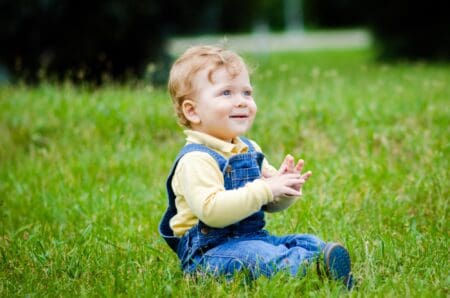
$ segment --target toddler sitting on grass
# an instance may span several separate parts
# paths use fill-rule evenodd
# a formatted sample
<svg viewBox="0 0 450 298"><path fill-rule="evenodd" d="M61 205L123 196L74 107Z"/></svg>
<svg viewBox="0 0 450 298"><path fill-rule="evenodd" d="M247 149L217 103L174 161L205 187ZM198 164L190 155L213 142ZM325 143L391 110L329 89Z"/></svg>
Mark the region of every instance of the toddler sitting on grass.
<svg viewBox="0 0 450 298"><path fill-rule="evenodd" d="M257 106L253 98L248 69L242 58L234 52L219 47L207 46L195 46L187 50L172 66L169 81L169 89L180 123L185 127L186 143L176 158L166 184L168 195L168 208L161 221L159 231L169 245L178 255L184 272L188 274L204 273L228 277L242 271L248 272L254 278L263 275L269 277L280 271L285 271L294 276L303 275L307 266L318 266L332 278L343 282L348 289L352 287L351 263L349 253L341 244L323 241L314 235L298 234L275 236L265 230L265 212L279 212L291 206L302 194L302 187L311 176L311 172L303 172L303 159L295 163L293 156L287 155L279 170L270 165L257 144L243 136L251 127L257 111Z"/></svg>

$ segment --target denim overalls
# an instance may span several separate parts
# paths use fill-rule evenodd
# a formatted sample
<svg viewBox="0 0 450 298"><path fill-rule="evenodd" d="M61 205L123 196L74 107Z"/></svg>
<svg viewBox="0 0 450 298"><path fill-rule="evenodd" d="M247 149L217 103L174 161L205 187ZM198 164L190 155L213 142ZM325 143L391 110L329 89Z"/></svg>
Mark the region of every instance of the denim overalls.
<svg viewBox="0 0 450 298"><path fill-rule="evenodd" d="M200 221L180 238L174 236L169 224L170 219L176 214L175 197L171 185L172 180L178 161L184 154L194 151L201 151L210 154L217 162L224 176L226 190L238 188L244 186L245 184L261 177L261 165L264 157L262 153L256 151L251 143L247 139L240 137L249 147L249 152L235 155L228 160L216 152L203 145L197 144L190 144L185 146L178 155L166 184L169 202L168 208L161 221L159 228L160 233L181 260L183 271L187 273L210 273L214 275L221 275L230 276L239 271L249 272L254 279L262 274L268 277L281 270L285 270L295 276L301 268L305 269L304 265L318 257L326 243L312 235L289 235L280 237L271 235L265 230L264 211L261 210L238 222L223 228L212 228Z"/></svg>

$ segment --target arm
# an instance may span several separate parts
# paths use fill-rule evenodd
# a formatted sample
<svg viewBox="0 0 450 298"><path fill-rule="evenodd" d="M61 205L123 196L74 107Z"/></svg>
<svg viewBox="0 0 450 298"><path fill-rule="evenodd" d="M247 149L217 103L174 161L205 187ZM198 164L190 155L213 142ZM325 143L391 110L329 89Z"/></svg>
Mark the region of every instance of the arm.
<svg viewBox="0 0 450 298"><path fill-rule="evenodd" d="M203 222L212 227L224 227L239 221L260 210L262 206L273 201L273 198L282 194L286 194L294 196L301 194L293 187L301 182L299 174L292 174L278 175L265 179L258 179L245 185L237 189L229 190L225 190L223 176L219 169L215 160L206 153L196 152L186 154L179 162L173 180L172 184L174 191L177 196L184 196L192 212Z"/></svg>
<svg viewBox="0 0 450 298"><path fill-rule="evenodd" d="M177 196L183 196L186 200L191 210L200 220L213 227L223 227L234 223L247 217L260 209L264 205L272 201L273 197L271 191L266 182L261 179L256 180L238 189L230 190L225 190L223 176L214 159L206 153L198 152L193 152L186 155L180 160L175 173L172 184L174 191Z"/></svg>

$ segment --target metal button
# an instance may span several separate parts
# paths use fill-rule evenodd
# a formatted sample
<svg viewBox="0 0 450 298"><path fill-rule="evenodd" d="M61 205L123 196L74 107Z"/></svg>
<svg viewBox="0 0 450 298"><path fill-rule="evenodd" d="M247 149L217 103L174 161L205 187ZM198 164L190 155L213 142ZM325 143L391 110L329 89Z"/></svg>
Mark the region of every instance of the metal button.
<svg viewBox="0 0 450 298"><path fill-rule="evenodd" d="M207 235L209 233L209 229L206 227L202 227L200 231L202 234Z"/></svg>

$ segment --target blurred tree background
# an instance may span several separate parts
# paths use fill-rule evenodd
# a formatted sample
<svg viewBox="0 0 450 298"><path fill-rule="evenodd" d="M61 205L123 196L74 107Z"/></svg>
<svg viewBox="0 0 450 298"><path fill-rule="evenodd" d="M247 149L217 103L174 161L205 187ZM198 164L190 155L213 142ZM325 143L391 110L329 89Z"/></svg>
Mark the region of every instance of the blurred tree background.
<svg viewBox="0 0 450 298"><path fill-rule="evenodd" d="M450 19L448 15L448 4L441 0L420 1L414 0L377 1L373 0L364 1L348 0L304 0L304 6L305 20L310 27L319 28L366 27L371 31L375 40L378 57L382 60L392 61L405 59L412 60L427 60L446 61L450 60Z"/></svg>
<svg viewBox="0 0 450 298"><path fill-rule="evenodd" d="M161 5L151 1L132 0L128 1L112 0L79 1L65 0L2 0L0 7L0 44L0 59L13 74L32 80L40 76L55 75L59 78L98 80L109 76L116 78L141 73L149 59L157 59L160 54L164 39L164 29L168 26L164 19L168 5Z"/></svg>
<svg viewBox="0 0 450 298"><path fill-rule="evenodd" d="M247 1L231 0L194 0L190 1L168 0L164 1L146 0L78 0L1 0L0 5L0 61L12 75L32 81L44 77L101 82L107 79L123 79L144 74L149 63L169 60L164 52L165 41L174 36L216 33L237 33L250 32L261 25L269 31L282 31L290 28L289 18L301 21L295 28L304 28L308 30L365 27L369 28L374 35L379 55L382 59L425 59L450 60L450 26L443 1L413 1L399 0L390 2L345 0L251 0Z"/></svg>

